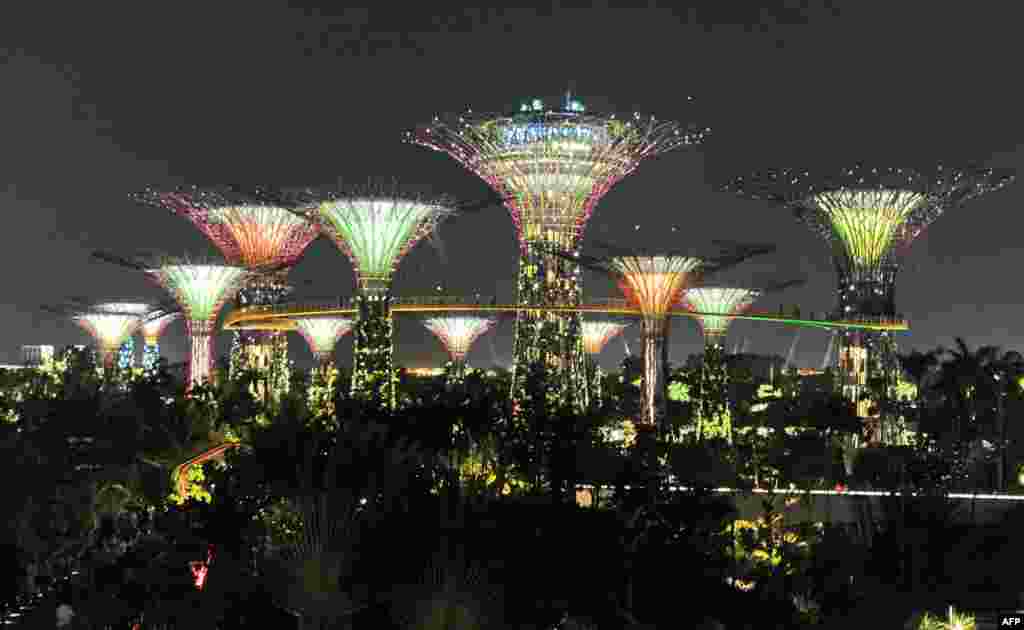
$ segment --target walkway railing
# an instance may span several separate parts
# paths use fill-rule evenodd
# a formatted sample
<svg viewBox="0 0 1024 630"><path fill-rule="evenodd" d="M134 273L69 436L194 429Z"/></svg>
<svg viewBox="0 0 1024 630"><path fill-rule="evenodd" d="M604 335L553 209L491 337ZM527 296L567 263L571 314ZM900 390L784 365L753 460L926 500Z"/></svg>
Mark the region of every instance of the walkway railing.
<svg viewBox="0 0 1024 630"><path fill-rule="evenodd" d="M495 296L469 296L429 295L392 298L392 310L397 313L435 312L444 311L467 312L514 312L524 310L543 310L559 312L591 312L640 318L641 311L623 298L596 298L579 305L559 306L499 303ZM355 299L351 297L340 297L333 300L322 298L276 305L245 307L230 312L223 326L228 329L245 327L260 328L290 329L292 325L289 319L302 316L353 315L356 309ZM733 319L758 320L802 326L808 326L832 329L857 329L883 331L904 331L909 329L908 321L899 314L895 318L878 316L853 319L831 319L828 313L823 312L801 315L797 310L788 315L784 312L750 311L739 314L726 314L693 312L680 305L670 311L669 316L698 317L707 316Z"/></svg>

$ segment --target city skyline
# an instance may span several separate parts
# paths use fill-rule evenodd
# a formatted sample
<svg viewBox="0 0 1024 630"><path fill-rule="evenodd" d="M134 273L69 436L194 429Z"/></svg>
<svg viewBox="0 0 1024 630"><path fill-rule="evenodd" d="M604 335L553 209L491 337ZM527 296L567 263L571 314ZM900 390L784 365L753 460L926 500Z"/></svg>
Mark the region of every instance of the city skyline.
<svg viewBox="0 0 1024 630"><path fill-rule="evenodd" d="M784 210L714 192L715 184L756 169L875 162L882 166L977 163L1019 170L1024 164L1019 93L999 77L1019 46L1001 16L929 11L929 28L907 33L920 14L886 10L886 23L862 8L801 14L779 9L746 16L655 10L560 11L532 18L519 9L483 20L433 20L411 13L398 22L369 11L330 16L321 12L254 9L246 14L246 36L261 45L230 46L237 16L214 9L197 16L167 8L120 16L127 30L96 9L57 23L27 11L0 63L0 77L10 98L0 105L2 202L15 221L0 249L7 258L9 285L0 312L0 363L18 363L22 345L90 343L77 326L42 313L38 307L73 295L163 297L140 276L88 260L92 250L214 252L186 220L132 203L128 194L149 185L260 183L308 185L391 176L469 201L488 196L485 185L439 155L402 144L401 133L435 114L466 109L506 111L535 96L554 106L571 81L589 110L649 113L665 119L692 112L688 97L705 113L712 132L704 148L660 156L623 181L596 207L583 246L613 239L627 246L700 246L715 238L778 243L779 251L707 282L758 285L758 278L807 277L807 283L765 298L754 310L798 305L804 312L830 310L835 302L835 276L828 249ZM896 307L910 319L911 332L898 336L901 351L947 345L960 335L973 347L989 344L1022 350L1015 326L1024 314L1024 301L1000 288L1015 285L1015 271L1024 261L1016 212L1024 193L1012 186L941 216L912 247L897 284ZM517 246L508 211L492 207L445 222L436 240L414 248L395 274L395 295L476 293L513 301ZM292 273L297 296L351 296L356 282L349 262L320 237ZM417 367L443 364L446 350L414 318L397 316L396 363ZM788 356L797 329L742 321L732 325L726 348L746 342L748 352ZM511 361L512 323L504 320L471 350L469 362L482 368ZM669 358L678 365L704 345L695 321L675 319ZM818 368L828 345L828 333L803 330L795 354L797 366ZM173 323L160 342L171 362L184 360L188 345L181 322ZM585 273L584 297L621 297L608 278ZM163 46L153 32L172 33L190 27L190 46ZM621 362L624 340L614 339L600 356L605 368ZM293 334L289 350L300 366L313 364L305 344ZM350 336L337 344L339 364L351 364ZM622 337L637 354L639 326L631 326ZM217 354L226 353L231 335L220 333ZM666 59L682 61L675 72L661 68ZM373 52L354 45L379 39ZM853 45L870 32L872 47Z"/></svg>

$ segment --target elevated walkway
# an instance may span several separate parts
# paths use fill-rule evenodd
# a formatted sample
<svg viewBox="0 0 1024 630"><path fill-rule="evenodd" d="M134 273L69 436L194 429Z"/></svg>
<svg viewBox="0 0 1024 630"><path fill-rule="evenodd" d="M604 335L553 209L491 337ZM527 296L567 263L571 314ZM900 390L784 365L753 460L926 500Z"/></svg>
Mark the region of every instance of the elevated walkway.
<svg viewBox="0 0 1024 630"><path fill-rule="evenodd" d="M642 312L623 299L612 298L591 300L587 303L573 306L560 306L499 304L496 299L458 296L415 296L392 298L392 312L396 314L466 313L488 313L509 314L521 311L532 311L596 313L622 317L642 318ZM270 306L259 306L236 309L228 314L223 325L224 330L269 330L286 331L296 329L293 319L303 317L354 317L356 310L353 298L340 298L334 301L322 300L297 302ZM888 319L832 320L824 313L810 314L806 317L788 316L778 313L751 311L733 315L693 312L679 305L669 311L670 317L692 317L711 316L824 329L847 329L900 332L910 330L906 319Z"/></svg>

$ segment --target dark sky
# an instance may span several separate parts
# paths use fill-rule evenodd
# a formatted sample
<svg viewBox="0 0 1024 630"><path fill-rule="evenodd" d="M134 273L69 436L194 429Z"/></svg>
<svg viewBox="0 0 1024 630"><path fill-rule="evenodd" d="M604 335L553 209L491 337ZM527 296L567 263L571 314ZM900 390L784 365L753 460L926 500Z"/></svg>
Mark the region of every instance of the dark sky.
<svg viewBox="0 0 1024 630"><path fill-rule="evenodd" d="M781 209L712 192L715 182L759 168L781 166L833 167L859 160L884 165L977 162L1021 170L1024 162L1019 65L1024 53L1013 3L824 3L768 2L765 9L723 9L720 2L642 9L447 10L425 2L437 15L406 7L319 10L293 3L117 3L33 3L0 10L0 204L9 219L0 234L0 253L8 270L0 334L0 361L18 362L21 345L85 343L85 333L72 324L41 314L38 306L74 296L163 298L139 274L87 259L91 250L213 252L203 236L183 219L131 203L126 195L148 184L270 183L300 185L391 176L465 199L486 197L486 186L443 155L400 143L401 131L442 111L506 110L527 97L559 98L571 80L591 110L638 111L710 125L715 133L702 150L670 153L643 165L599 203L586 237L629 245L702 246L713 238L778 243L779 252L735 271L726 280L808 278L805 285L765 299L762 305L797 304L806 311L832 307L835 282L826 247ZM1022 188L1015 185L941 217L912 248L898 281L897 306L911 318L913 331L901 338L902 347L929 348L962 335L969 343L1024 349L1018 332L1024 309L1019 287ZM444 224L439 248L421 244L404 262L394 282L396 295L424 294L440 281L449 293L491 292L512 300L516 245L508 212L496 208ZM354 284L350 265L329 241L320 238L292 274L306 296L349 294ZM444 358L440 345L414 320L398 321L397 357L405 365L436 365ZM753 352L788 354L796 329L738 322L729 337ZM507 322L478 342L469 359L478 365L509 361L513 327ZM829 339L825 333L804 330L796 348L797 363L818 367ZM701 343L695 324L679 319L673 328L672 361L681 361ZM175 323L163 341L171 360L184 357L184 327ZM598 297L619 295L607 279L588 275L584 293ZM616 339L602 357L607 366L620 361L623 345ZM295 336L292 355L305 364L309 352ZM339 344L339 360L349 362L350 338ZM635 350L636 326L625 337Z"/></svg>

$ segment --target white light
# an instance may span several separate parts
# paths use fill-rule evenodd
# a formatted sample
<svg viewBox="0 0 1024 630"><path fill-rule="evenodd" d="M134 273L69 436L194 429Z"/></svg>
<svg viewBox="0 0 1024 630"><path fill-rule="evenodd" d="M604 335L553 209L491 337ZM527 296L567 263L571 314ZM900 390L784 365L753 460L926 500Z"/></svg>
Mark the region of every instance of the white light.
<svg viewBox="0 0 1024 630"><path fill-rule="evenodd" d="M776 490L716 488L715 492L726 494L740 494L744 493L765 494L779 494L829 496L856 496L879 497L900 496L899 490L884 491L850 490L843 491L827 490L794 490L780 489ZM1024 495L981 494L961 493L948 493L947 497L954 499L971 500L1024 501ZM670 491L687 491L691 489L683 486L671 486ZM577 487L584 490L594 487L589 484L582 484ZM910 492L909 496L918 496L917 492ZM602 489L613 487L611 486L601 486ZM632 489L627 484L626 489Z"/></svg>

